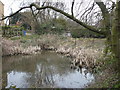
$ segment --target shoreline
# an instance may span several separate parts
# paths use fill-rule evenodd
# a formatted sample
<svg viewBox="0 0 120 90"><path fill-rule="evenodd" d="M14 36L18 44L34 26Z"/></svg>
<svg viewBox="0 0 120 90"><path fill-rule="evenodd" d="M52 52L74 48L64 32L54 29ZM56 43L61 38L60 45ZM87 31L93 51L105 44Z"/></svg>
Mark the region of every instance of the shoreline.
<svg viewBox="0 0 120 90"><path fill-rule="evenodd" d="M79 43L76 45L74 45L74 40L73 38L69 38L69 39L65 37L66 38L62 37L61 37L54 35L50 36L52 35L47 35L46 34L47 38L44 38L45 36L40 37L45 39L44 40L44 41L40 39L37 39L33 40L37 42L34 42L38 44L34 45L30 45L32 44L30 41L30 44L24 47L24 45L27 43L21 43L18 39L17 41L15 40L10 40L2 39L2 43L3 47L2 46L3 55L1 56L17 55L22 54L20 55L25 55L36 54L37 52L41 52L43 50L52 50L57 53L61 54L65 56L70 57L72 58L71 65L72 63L72 68L75 68L77 66L81 68L83 67L87 68L91 68L94 69L96 65L96 60L101 57L100 56L102 53L103 48L96 49L94 48L86 48L85 44L80 46ZM88 41L86 38L86 42L83 41L85 40L79 40L76 42L86 43L87 41L87 44L86 45L88 45ZM53 38L49 41L48 43L48 38ZM92 43L90 42L89 42L90 45ZM56 43L52 43L54 42L56 41ZM65 38L63 39L60 38ZM33 42L32 39L31 41ZM55 40L56 39L58 40Z"/></svg>
<svg viewBox="0 0 120 90"><path fill-rule="evenodd" d="M20 54L25 55L36 54L43 51L43 50L47 50L56 52L56 53L64 55L64 56L72 58L71 64L71 68L72 68L76 69L77 67L81 68L85 68L92 73L94 73L96 78L94 82L87 86L85 87L88 88L92 88L113 87L113 85L110 85L109 81L108 83L109 78L113 77L117 74L116 73L115 71L111 69L112 67L108 68L107 67L109 67L109 65L104 65L104 60L101 61L103 53L104 47L104 41L106 40L98 39L81 38L76 40L76 45L75 43L75 39L74 39L70 37L63 37L55 35L44 35L40 36L36 37L38 38L23 39L25 38L21 39L22 38L15 40L8 40L7 44L6 46L12 47L15 46L13 50L17 54L11 54L14 55L18 55ZM117 82L112 82L113 79L109 80L114 84ZM20 53L23 51L28 53L24 54L26 53ZM102 68L103 66L107 66L105 67L107 68ZM107 74L109 73L112 73L111 75ZM4 44L6 43L2 43L2 45ZM7 47L9 50L10 48ZM6 41L7 41L7 40L3 39ZM110 70L111 70L113 71L111 72ZM118 77L117 75L116 78ZM9 51L8 49L7 51ZM107 82L107 86L106 84ZM102 78L104 79L101 79Z"/></svg>

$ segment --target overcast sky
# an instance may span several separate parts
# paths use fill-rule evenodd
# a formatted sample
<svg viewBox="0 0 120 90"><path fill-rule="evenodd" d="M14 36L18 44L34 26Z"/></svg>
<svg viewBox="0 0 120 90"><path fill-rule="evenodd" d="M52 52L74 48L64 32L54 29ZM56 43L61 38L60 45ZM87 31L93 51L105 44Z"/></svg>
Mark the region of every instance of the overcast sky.
<svg viewBox="0 0 120 90"><path fill-rule="evenodd" d="M5 16L10 14L11 12L11 8L14 12L15 11L19 9L19 5L20 1L18 0L0 0L4 5L4 14Z"/></svg>
<svg viewBox="0 0 120 90"><path fill-rule="evenodd" d="M0 0L4 5L4 15L6 16L10 14L12 10L14 12L18 10L20 6L20 4L24 1L25 2L29 1L27 2L40 1L38 0ZM69 3L73 0L58 0L59 1L63 1ZM58 1L56 0L48 0L51 1L55 1L53 2ZM85 0L83 1L87 1L89 0ZM43 1L45 0L40 0ZM78 1L80 0L75 0Z"/></svg>
<svg viewBox="0 0 120 90"><path fill-rule="evenodd" d="M20 7L21 2L26 1L32 2L33 1L40 1L38 0L0 0L4 5L4 15L6 16L10 14L12 10L14 12L18 10ZM59 1L63 1L69 3L67 4L70 4L72 0L57 0ZM87 3L88 2L93 0L82 0ZM79 2L81 0L76 0L76 2ZM52 1L58 1L56 0L49 0ZM103 0L101 1L105 1L107 0ZM68 7L69 6L71 5L68 5ZM114 1L116 0L112 0Z"/></svg>

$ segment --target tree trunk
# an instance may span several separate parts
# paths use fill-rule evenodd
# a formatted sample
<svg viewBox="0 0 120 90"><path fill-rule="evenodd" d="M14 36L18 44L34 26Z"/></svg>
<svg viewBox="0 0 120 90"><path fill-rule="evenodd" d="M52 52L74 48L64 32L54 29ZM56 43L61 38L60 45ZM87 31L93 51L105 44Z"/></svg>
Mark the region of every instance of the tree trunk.
<svg viewBox="0 0 120 90"><path fill-rule="evenodd" d="M112 33L111 37L112 39L112 53L114 54L115 58L117 61L117 65L119 68L120 62L120 1L118 1L116 5L115 16L115 17L112 28Z"/></svg>
<svg viewBox="0 0 120 90"><path fill-rule="evenodd" d="M110 15L110 14L107 8L106 9L106 5L102 2L96 2L96 3L99 7L101 10L103 18L103 24L105 25L103 31L107 32L106 33L106 44L105 42L106 46L104 53L106 55L109 51L110 49L111 51L111 42L112 44L111 37L110 24L110 18L111 20Z"/></svg>

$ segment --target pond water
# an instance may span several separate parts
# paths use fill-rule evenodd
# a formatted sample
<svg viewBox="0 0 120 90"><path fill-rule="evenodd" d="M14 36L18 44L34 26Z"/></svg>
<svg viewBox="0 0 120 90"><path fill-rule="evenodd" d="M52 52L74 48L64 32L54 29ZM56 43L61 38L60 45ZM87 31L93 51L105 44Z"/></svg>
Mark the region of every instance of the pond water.
<svg viewBox="0 0 120 90"><path fill-rule="evenodd" d="M84 72L85 70L86 69L82 69L82 71L74 70L70 68L70 58L65 57L54 52L51 52L45 51L41 53L36 55L20 56L22 55L18 56L4 57L2 59L2 69L3 85L2 83L3 88L8 88L11 86L15 86L18 88L55 88L84 88L85 86L86 85L90 83L94 80L94 76L90 73L87 73L86 76Z"/></svg>

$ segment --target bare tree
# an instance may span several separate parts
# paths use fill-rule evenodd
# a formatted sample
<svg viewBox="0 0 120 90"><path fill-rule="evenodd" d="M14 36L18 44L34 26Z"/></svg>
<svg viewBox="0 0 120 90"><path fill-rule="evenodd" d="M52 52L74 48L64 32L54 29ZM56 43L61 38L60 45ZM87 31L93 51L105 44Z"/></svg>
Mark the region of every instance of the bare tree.
<svg viewBox="0 0 120 90"><path fill-rule="evenodd" d="M91 31L101 34L106 36L107 40L107 43L108 47L112 47L111 52L112 50L112 52L115 56L115 57L120 63L119 59L120 61L120 54L119 56L120 50L120 31L119 33L120 25L120 1L117 1L115 6L117 7L115 9L114 7L111 9L116 10L112 12L115 12L115 16L113 17L116 19L112 20L116 23L112 23L112 30L110 27L110 13L108 8L106 7L108 6L103 3L105 2L96 2L97 5L101 11L101 13L105 27L104 30L96 28L93 26L89 25L84 22L81 21L75 17L74 18L72 13L72 15L67 13L64 11L55 7L51 6L43 6L41 7L33 3L28 6L24 7L23 7L16 12L9 16L7 16L0 20L3 20L12 16L24 9L29 8L33 8L33 7L37 10L39 10L48 9L48 8L60 13L72 20L86 28L90 30ZM91 12L91 8L90 11L88 12ZM73 8L73 5L72 6Z"/></svg>

